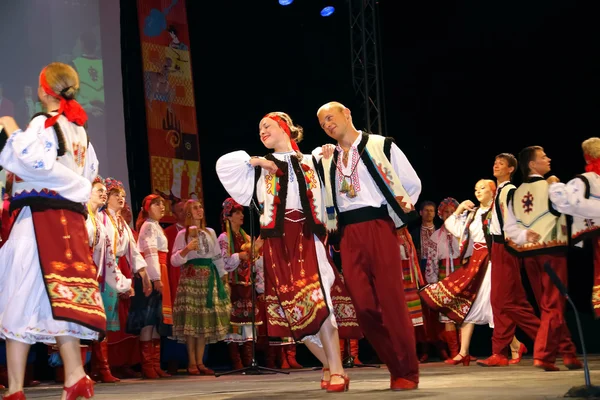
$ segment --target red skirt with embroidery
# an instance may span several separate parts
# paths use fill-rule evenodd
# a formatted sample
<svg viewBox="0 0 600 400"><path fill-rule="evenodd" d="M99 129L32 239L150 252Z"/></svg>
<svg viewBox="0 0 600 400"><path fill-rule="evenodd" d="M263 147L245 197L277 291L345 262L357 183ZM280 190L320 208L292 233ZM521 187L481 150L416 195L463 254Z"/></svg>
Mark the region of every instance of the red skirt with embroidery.
<svg viewBox="0 0 600 400"><path fill-rule="evenodd" d="M486 245L481 243L475 243L473 253L469 260L468 264L461 268L457 269L447 277L441 281L427 286L420 291L421 299L431 308L444 314L449 318L458 324L462 323L469 312L485 276L487 269L489 258L488 250Z"/></svg>
<svg viewBox="0 0 600 400"><path fill-rule="evenodd" d="M48 209L41 211L32 211L32 218L34 226L42 274L46 287L54 319L76 323L98 332L103 336L106 331L106 317L100 294L99 285L97 279L97 271L89 251L89 243L85 221L82 215L74 211L63 209Z"/></svg>
<svg viewBox="0 0 600 400"><path fill-rule="evenodd" d="M306 336L318 334L321 326L330 315L323 289L321 280L315 243L313 234L303 219L303 213L299 211L286 212L283 237L266 238L263 248L265 276L265 302L268 337L291 337L298 342ZM353 305L342 281L330 260L328 261L336 274L336 279L331 289L332 300L336 317L341 334L343 329L360 334Z"/></svg>

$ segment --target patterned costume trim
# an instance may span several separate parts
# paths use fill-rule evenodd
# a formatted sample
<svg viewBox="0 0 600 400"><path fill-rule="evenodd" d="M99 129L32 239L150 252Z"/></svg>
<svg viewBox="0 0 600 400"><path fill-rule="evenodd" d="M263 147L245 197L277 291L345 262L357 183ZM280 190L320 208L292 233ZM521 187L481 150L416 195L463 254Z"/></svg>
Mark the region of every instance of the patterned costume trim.
<svg viewBox="0 0 600 400"><path fill-rule="evenodd" d="M76 212L61 209L56 210L33 211L32 215L38 248L40 263L53 316L55 320L71 321L89 328L103 334L106 329L106 318L95 270L89 250L88 237L84 218Z"/></svg>
<svg viewBox="0 0 600 400"><path fill-rule="evenodd" d="M419 293L423 301L432 309L440 312L458 324L461 324L467 316L474 302L488 267L489 257L487 249L484 245L476 243L471 257L468 264L463 268L459 268L442 281L427 286Z"/></svg>
<svg viewBox="0 0 600 400"><path fill-rule="evenodd" d="M283 301L280 305L269 302L267 309L268 314L273 320L272 324L288 327L293 331L298 331L304 329L315 320L318 311L326 307L326 304L320 282L318 281L307 285L294 296L293 300ZM276 296L267 296L268 300L277 301Z"/></svg>
<svg viewBox="0 0 600 400"><path fill-rule="evenodd" d="M346 296L332 296L332 300L334 307L334 311L335 317L338 327L358 327L356 312L350 297Z"/></svg>

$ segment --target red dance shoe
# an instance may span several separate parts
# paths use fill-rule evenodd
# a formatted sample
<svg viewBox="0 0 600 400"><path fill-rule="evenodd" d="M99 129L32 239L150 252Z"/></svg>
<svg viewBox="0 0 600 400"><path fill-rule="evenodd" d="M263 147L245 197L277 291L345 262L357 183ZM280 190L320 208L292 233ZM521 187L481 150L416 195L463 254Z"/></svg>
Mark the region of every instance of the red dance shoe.
<svg viewBox="0 0 600 400"><path fill-rule="evenodd" d="M397 378L391 377L390 389L394 391L414 390L418 388L418 383L402 378Z"/></svg>
<svg viewBox="0 0 600 400"><path fill-rule="evenodd" d="M484 360L479 360L478 359L477 364L484 367L490 367L507 366L509 365L509 361L507 357L503 355L498 354L494 354L488 358Z"/></svg>
<svg viewBox="0 0 600 400"><path fill-rule="evenodd" d="M94 382L87 375L83 377L73 385L69 387L63 387L63 389L66 393L66 400L76 400L81 397L86 399L90 399L94 394L93 385L94 387Z"/></svg>
<svg viewBox="0 0 600 400"><path fill-rule="evenodd" d="M344 392L349 390L349 384L350 380L348 376L346 375L336 374L332 374L331 377L337 376L343 378L344 382L342 383L336 384L332 384L330 381L327 387L327 392Z"/></svg>
<svg viewBox="0 0 600 400"><path fill-rule="evenodd" d="M526 354L527 354L528 350L524 344L522 343L521 342L518 352L518 357L513 359L509 360L509 364L512 365L514 365L520 363L521 360L523 355Z"/></svg>
<svg viewBox="0 0 600 400"><path fill-rule="evenodd" d="M327 389L327 388L329 384L329 380L323 380L324 372L327 372L331 369L327 368L323 368L322 371L322 373L320 385L321 389Z"/></svg>
<svg viewBox="0 0 600 400"><path fill-rule="evenodd" d="M534 359L534 367L542 369L549 372L558 371L559 371L559 368L553 363L547 362L540 360Z"/></svg>
<svg viewBox="0 0 600 400"><path fill-rule="evenodd" d="M203 375L215 375L214 371L206 367L202 364L198 364L197 367L199 372Z"/></svg>
<svg viewBox="0 0 600 400"><path fill-rule="evenodd" d="M12 394L3 396L2 399L7 400L27 400L23 391L19 391Z"/></svg>
<svg viewBox="0 0 600 400"><path fill-rule="evenodd" d="M581 369L583 368L583 364L574 356L563 356L563 362L566 367L570 370L574 370Z"/></svg>
<svg viewBox="0 0 600 400"><path fill-rule="evenodd" d="M473 359L468 355L464 356L460 354L457 356L461 357L457 360L453 359L448 359L444 361L445 364L452 365L457 365L462 363L464 367L465 366L469 366L470 362Z"/></svg>

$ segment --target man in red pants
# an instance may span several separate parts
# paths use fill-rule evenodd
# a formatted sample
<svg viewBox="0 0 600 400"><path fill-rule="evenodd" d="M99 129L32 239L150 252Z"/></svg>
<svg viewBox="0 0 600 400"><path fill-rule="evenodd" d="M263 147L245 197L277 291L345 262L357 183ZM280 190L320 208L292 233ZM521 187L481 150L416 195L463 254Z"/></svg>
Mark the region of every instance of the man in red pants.
<svg viewBox="0 0 600 400"><path fill-rule="evenodd" d="M523 176L524 183L517 188L509 201L504 228L507 238L507 248L522 259L541 313L540 326L534 343L534 366L549 371L558 371L555 362L558 354L562 355L564 365L569 369L582 369L582 364L576 357L576 348L571 340L569 330L564 319L565 300L544 270L544 264L549 263L552 269L561 281L567 286L567 261L566 252L568 244L568 237L566 216L562 214L552 207L549 198L549 183L557 182L558 178L553 176L545 180L543 176L550 172L550 160L541 146L531 146L522 150L519 155L519 161Z"/></svg>
<svg viewBox="0 0 600 400"><path fill-rule="evenodd" d="M534 341L539 328L540 322L527 298L521 279L521 260L506 250L503 230L508 200L517 188L510 182L517 168L517 161L513 154L507 153L502 153L496 156L493 168L493 174L497 181L497 190L488 219L490 232L493 239L491 254L492 269L491 276L491 302L494 319L494 327L492 339L492 356L484 360L476 361L479 365L488 367L499 366L506 366L520 362L522 356L527 350L522 343L518 352L518 356L509 361L507 354L507 350L514 336L517 325Z"/></svg>
<svg viewBox="0 0 600 400"><path fill-rule="evenodd" d="M421 190L421 182L405 155L389 138L357 131L353 125L350 110L336 101L324 105L316 112L320 125L328 135L338 142L331 158L332 146L325 146L314 151L315 158L322 156L319 171L325 187L325 201L327 209L327 227L330 232L336 231L339 224L341 260L346 283L357 312L359 323L366 337L375 349L379 357L387 366L391 374L390 389L395 390L409 390L418 388L419 371L414 332L407 306L405 302L400 254L394 229L405 226L411 218L416 218L417 214L414 207Z"/></svg>

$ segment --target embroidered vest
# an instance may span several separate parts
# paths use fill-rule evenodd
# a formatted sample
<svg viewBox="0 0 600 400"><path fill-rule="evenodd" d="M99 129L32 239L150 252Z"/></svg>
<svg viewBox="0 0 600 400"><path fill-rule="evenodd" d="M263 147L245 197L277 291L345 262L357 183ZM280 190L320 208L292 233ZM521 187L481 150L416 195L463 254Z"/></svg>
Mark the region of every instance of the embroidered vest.
<svg viewBox="0 0 600 400"><path fill-rule="evenodd" d="M550 202L548 185L547 181L540 177L534 177L529 181L522 184L514 191L512 203L513 210L519 226L524 229L531 229L540 235L541 239L536 243L527 243L519 246L507 237L508 250L518 255L542 254L560 251L565 251L568 244L567 221L566 216L553 209Z"/></svg>
<svg viewBox="0 0 600 400"><path fill-rule="evenodd" d="M575 244L591 236L600 235L600 218L589 218L573 217L572 229L571 236ZM587 199L594 200L597 204L597 206L600 210L600 176L594 172L588 172L577 176L575 176L584 182L586 189L584 196Z"/></svg>
<svg viewBox="0 0 600 400"><path fill-rule="evenodd" d="M279 168L276 173L269 173L263 169L256 168L254 200L258 206L260 215L261 237L283 237L283 226L285 214L289 179L289 173L293 173L299 185L300 200L304 214L312 232L319 237L324 237L326 233L324 222L325 216L322 193L322 188L316 172L314 159L308 155L304 155L301 164L296 156L291 156L292 171L288 170L288 163L277 159L271 153L264 157L274 162Z"/></svg>
<svg viewBox="0 0 600 400"><path fill-rule="evenodd" d="M388 213L394 222L396 228L400 228L418 216L409 196L393 168L390 160L392 140L380 135L363 133L357 149L363 163L387 202ZM337 206L336 168L332 160L338 160L338 151L336 150L331 158L322 160L320 173L325 184L325 204L327 215L326 227L328 231L337 231L337 214L339 210Z"/></svg>
<svg viewBox="0 0 600 400"><path fill-rule="evenodd" d="M507 207L510 199L512 200L516 186L511 183L507 183L498 191L494 200L494 206L493 211L498 220L500 228L503 231L504 224ZM504 233L503 235L506 242L506 234Z"/></svg>

